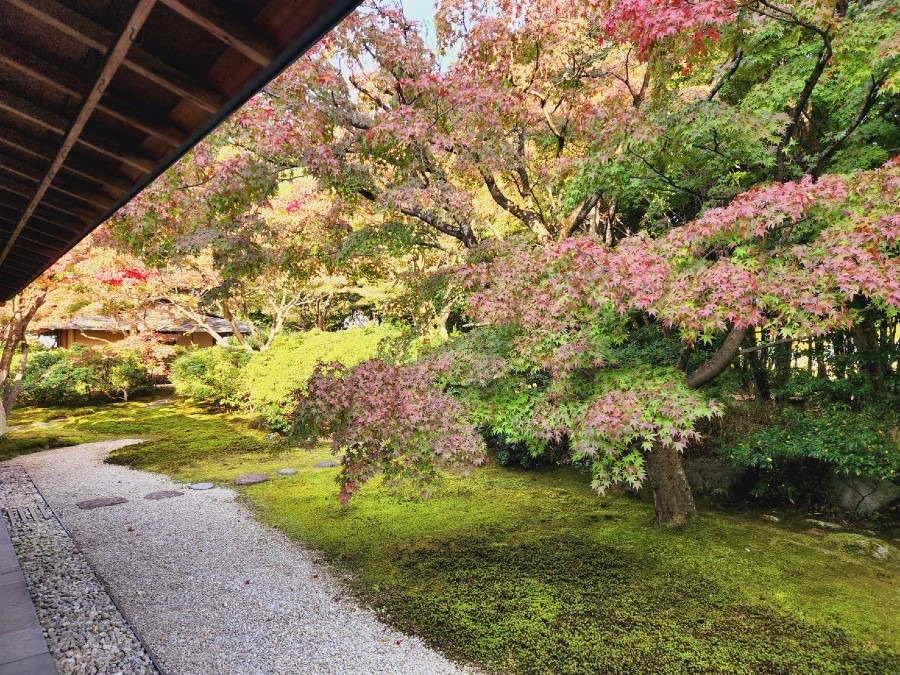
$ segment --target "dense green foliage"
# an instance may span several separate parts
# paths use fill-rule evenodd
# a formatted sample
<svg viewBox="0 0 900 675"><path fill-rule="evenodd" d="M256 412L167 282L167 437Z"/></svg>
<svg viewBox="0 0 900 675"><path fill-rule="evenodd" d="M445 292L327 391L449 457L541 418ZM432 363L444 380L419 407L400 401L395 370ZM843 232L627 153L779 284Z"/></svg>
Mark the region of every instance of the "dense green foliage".
<svg viewBox="0 0 900 675"><path fill-rule="evenodd" d="M789 513L779 513L785 522L777 526L761 521L753 510L735 514L704 508L696 521L678 533L653 529L651 502L612 494L599 500L575 471L565 468L524 472L491 465L464 479L446 475L429 500L410 500L405 493L375 483L343 510L334 499L336 470L312 466L331 456L327 449L292 450L247 428L246 420L181 404L149 409L145 403L116 404L80 409L66 421L15 431L0 443L0 458L30 443L33 448L132 435L149 441L115 451L111 461L140 469L165 472L182 481L210 480L227 485L238 474L254 471L273 475L273 480L241 491L260 518L320 552L341 571L353 573L348 582L355 594L385 612L391 621L451 656L500 673L644 672L650 662L658 672L754 673L888 673L900 667L900 615L897 611L900 574L896 560L878 561L859 553L859 543L872 538L850 533L817 537ZM18 424L45 420L71 411L22 409L11 421ZM300 471L292 477L274 476L277 469L290 466Z"/></svg>
<svg viewBox="0 0 900 675"><path fill-rule="evenodd" d="M240 405L241 395L239 375L241 367L249 361L250 354L242 350L218 345L207 349L196 349L185 353L175 359L171 366L170 379L176 390L180 395L212 405L226 407L236 407Z"/></svg>
<svg viewBox="0 0 900 675"><path fill-rule="evenodd" d="M21 401L34 405L83 404L97 397L126 400L130 397L153 390L154 381L136 354L127 351L94 349L78 345L68 349L38 350L29 357L20 395Z"/></svg>
<svg viewBox="0 0 900 675"><path fill-rule="evenodd" d="M721 449L724 456L742 469L748 469L755 482L752 492L758 496L797 499L821 499L826 475L830 470L841 474L864 475L896 481L900 473L900 423L896 409L870 409L854 413L846 405L832 404L820 410L810 410L788 406L778 409L774 419L769 424L747 434Z"/></svg>
<svg viewBox="0 0 900 675"><path fill-rule="evenodd" d="M397 332L388 325L372 325L332 332L326 332L315 329L307 332L286 334L276 339L268 350L254 355L241 371L239 378L242 397L242 407L263 417L272 429L287 430L287 417L296 405L295 392L305 390L306 384L317 363L338 362L347 366L352 366L374 356L382 340L390 340Z"/></svg>
<svg viewBox="0 0 900 675"><path fill-rule="evenodd" d="M317 363L337 362L351 366L374 356L383 341L390 341L398 332L388 325L381 324L328 332L315 329L302 333L285 333L278 336L266 351L251 354L242 350L219 346L187 352L176 359L172 366L171 380L179 394L202 403L255 413L272 429L283 431L288 428L288 416L296 404L294 392L303 391Z"/></svg>

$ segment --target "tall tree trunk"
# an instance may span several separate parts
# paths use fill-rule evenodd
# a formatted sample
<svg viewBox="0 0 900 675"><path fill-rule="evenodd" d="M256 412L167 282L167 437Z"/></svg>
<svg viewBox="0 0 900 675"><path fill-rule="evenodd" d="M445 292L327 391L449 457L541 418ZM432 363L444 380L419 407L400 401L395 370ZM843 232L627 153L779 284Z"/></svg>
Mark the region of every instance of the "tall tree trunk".
<svg viewBox="0 0 900 675"><path fill-rule="evenodd" d="M695 505L682 463L680 452L675 448L658 445L644 457L648 478L653 494L658 524L663 527L676 527L684 525L695 511Z"/></svg>
<svg viewBox="0 0 900 675"><path fill-rule="evenodd" d="M878 351L878 337L874 321L870 312L865 312L863 320L852 327L851 334L858 356L861 370L866 374L874 390L880 386L880 378L882 371Z"/></svg>
<svg viewBox="0 0 900 675"><path fill-rule="evenodd" d="M29 352L29 346L27 342L23 340L21 344L20 359L16 375L12 385L4 403L4 408L11 411L14 407L21 388L21 384L25 373Z"/></svg>
<svg viewBox="0 0 900 675"><path fill-rule="evenodd" d="M774 348L774 380L772 383L773 387L776 391L776 395L783 398L783 389L788 382L790 377L793 358L793 347L791 343L778 344Z"/></svg>
<svg viewBox="0 0 900 675"><path fill-rule="evenodd" d="M753 380L755 392L755 397L757 401L771 401L771 392L768 378L768 374L762 364L759 351L753 351L746 354L747 360ZM754 329L749 331L748 335L750 348L757 346L756 330Z"/></svg>

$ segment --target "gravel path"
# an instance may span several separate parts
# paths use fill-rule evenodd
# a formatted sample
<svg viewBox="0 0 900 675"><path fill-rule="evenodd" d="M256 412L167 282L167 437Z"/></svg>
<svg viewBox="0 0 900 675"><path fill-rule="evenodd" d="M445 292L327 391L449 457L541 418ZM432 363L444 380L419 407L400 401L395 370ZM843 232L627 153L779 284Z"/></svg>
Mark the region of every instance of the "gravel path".
<svg viewBox="0 0 900 675"><path fill-rule="evenodd" d="M278 532L256 521L227 488L193 491L165 477L101 463L108 451L136 441L120 440L41 452L4 463L22 465L107 585L122 610L168 673L344 673L458 673L458 668L417 640L385 627L374 614L342 596L340 585L326 567L314 563L315 554L294 544ZM75 503L102 497L124 497L128 502L84 511ZM144 499L147 494L169 490L182 491L180 496L154 500Z"/></svg>

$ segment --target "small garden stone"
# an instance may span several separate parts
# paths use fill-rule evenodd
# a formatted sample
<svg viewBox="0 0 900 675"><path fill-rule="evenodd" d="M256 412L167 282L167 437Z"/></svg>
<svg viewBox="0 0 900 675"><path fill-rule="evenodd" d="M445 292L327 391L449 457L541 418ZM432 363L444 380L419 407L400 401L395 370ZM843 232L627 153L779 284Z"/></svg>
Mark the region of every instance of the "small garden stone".
<svg viewBox="0 0 900 675"><path fill-rule="evenodd" d="M192 484L189 486L194 490L207 490L213 488L214 484L210 482L202 482L198 483Z"/></svg>
<svg viewBox="0 0 900 675"><path fill-rule="evenodd" d="M80 509L87 510L126 503L128 501L126 498L115 496L117 497L108 497L98 498L77 502L76 504Z"/></svg>
<svg viewBox="0 0 900 675"><path fill-rule="evenodd" d="M340 463L333 461L324 461L313 464L314 468L329 468L338 467Z"/></svg>
<svg viewBox="0 0 900 675"><path fill-rule="evenodd" d="M253 473L243 474L237 477L234 482L236 486L240 486L256 484L268 481L269 480L269 476L263 474Z"/></svg>
<svg viewBox="0 0 900 675"><path fill-rule="evenodd" d="M278 469L277 473L284 476L293 475L297 473L297 469L286 468L284 469Z"/></svg>
<svg viewBox="0 0 900 675"><path fill-rule="evenodd" d="M156 501L173 497L182 496L184 493L180 491L170 490L163 491L159 491L150 493L145 496L145 499L150 500Z"/></svg>

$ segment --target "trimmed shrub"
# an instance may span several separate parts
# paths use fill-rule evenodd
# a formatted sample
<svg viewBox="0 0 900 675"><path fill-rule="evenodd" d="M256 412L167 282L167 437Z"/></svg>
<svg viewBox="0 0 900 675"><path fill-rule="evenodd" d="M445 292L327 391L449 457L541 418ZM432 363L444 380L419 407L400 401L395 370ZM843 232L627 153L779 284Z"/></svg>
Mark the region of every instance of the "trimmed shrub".
<svg viewBox="0 0 900 675"><path fill-rule="evenodd" d="M82 403L97 397L122 400L153 390L153 380L137 356L131 352L93 348L77 345L72 348L36 351L29 360L23 380L20 398L22 402L33 405L66 405Z"/></svg>
<svg viewBox="0 0 900 675"><path fill-rule="evenodd" d="M201 402L221 407L237 408L241 406L240 370L250 359L250 354L243 350L216 345L210 348L194 349L179 356L171 363L170 379L179 395Z"/></svg>
<svg viewBox="0 0 900 675"><path fill-rule="evenodd" d="M279 336L266 352L254 354L241 372L241 399L248 409L262 416L270 428L285 432L289 427L287 417L296 405L294 393L299 390L305 391L307 381L317 363L337 361L349 367L376 356L381 341L393 339L398 333L394 328L387 325L369 325L333 332L314 330L303 333L290 333Z"/></svg>

